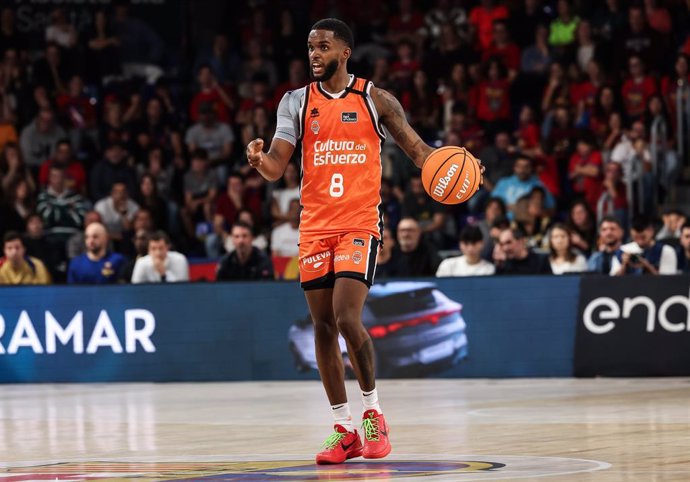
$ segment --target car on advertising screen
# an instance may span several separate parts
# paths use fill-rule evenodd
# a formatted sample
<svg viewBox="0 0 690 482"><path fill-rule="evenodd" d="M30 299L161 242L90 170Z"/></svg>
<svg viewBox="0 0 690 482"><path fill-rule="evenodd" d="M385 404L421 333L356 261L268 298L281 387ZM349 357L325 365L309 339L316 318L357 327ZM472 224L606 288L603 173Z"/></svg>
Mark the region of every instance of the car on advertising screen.
<svg viewBox="0 0 690 482"><path fill-rule="evenodd" d="M362 317L363 323L373 341L377 359L377 370L379 375L400 377L426 375L448 368L467 356L466 324L462 316L462 305L450 299L431 282L389 282L372 286L364 306ZM317 368L314 341L314 333L312 319L308 316L297 321L290 327L288 335L289 344L297 370L302 372ZM346 365L351 368L344 339L340 335L339 343Z"/></svg>

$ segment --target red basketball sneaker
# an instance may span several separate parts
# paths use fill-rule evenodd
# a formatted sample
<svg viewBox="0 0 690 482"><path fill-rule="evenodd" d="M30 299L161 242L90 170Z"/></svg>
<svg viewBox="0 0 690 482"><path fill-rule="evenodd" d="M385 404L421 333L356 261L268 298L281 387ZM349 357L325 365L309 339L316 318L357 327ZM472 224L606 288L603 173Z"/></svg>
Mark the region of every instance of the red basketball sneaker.
<svg viewBox="0 0 690 482"><path fill-rule="evenodd" d="M391 452L391 446L388 435L389 433L389 427L386 422L384 416L373 409L366 411L363 416L362 426L364 431L364 443L363 456L370 459L383 458Z"/></svg>
<svg viewBox="0 0 690 482"><path fill-rule="evenodd" d="M361 456L362 454L362 444L359 436L357 432L348 432L345 428L337 424L334 427L334 433L329 436L323 444L324 450L316 455L316 464L336 464L343 463L345 460Z"/></svg>

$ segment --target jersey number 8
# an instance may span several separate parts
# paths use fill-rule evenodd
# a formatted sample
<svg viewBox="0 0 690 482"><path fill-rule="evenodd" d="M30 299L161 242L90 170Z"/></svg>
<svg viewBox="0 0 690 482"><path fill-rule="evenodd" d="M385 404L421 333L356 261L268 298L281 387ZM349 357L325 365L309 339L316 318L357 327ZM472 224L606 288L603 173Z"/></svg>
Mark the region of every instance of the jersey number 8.
<svg viewBox="0 0 690 482"><path fill-rule="evenodd" d="M331 197L341 197L344 193L344 187L343 182L344 180L342 174L338 173L335 173L332 175L329 193Z"/></svg>

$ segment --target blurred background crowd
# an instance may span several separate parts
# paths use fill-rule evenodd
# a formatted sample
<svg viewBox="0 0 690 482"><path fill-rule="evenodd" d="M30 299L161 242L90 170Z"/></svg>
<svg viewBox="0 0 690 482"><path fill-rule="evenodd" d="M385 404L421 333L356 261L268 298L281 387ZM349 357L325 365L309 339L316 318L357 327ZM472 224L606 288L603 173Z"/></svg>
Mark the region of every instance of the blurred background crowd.
<svg viewBox="0 0 690 482"><path fill-rule="evenodd" d="M244 146L253 138L272 139L277 105L285 92L309 83L305 41L312 22L331 15L349 22L356 37L349 70L396 94L412 126L431 146L465 145L487 167L483 189L470 202L453 207L436 204L425 193L417 170L390 138L383 146L383 199L386 227L378 277L593 271L610 274L668 274L686 270L690 249L690 226L685 226L684 206L688 203L690 0L399 0L379 1L218 0L138 2L112 0L90 4L66 1L4 2L0 22L0 220L4 256L0 262L0 283L99 283L295 277L299 215L299 151L279 183L267 183L245 163Z"/></svg>

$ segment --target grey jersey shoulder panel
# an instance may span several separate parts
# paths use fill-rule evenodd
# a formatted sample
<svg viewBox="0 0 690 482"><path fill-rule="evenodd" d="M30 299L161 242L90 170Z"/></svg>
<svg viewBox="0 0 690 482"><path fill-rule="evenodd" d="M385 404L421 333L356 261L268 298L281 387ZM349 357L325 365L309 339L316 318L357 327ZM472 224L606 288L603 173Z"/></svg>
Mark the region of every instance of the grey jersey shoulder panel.
<svg viewBox="0 0 690 482"><path fill-rule="evenodd" d="M299 89L287 92L280 101L277 111L277 123L274 138L278 138L287 141L295 147L300 136L300 117L305 99L307 86Z"/></svg>

